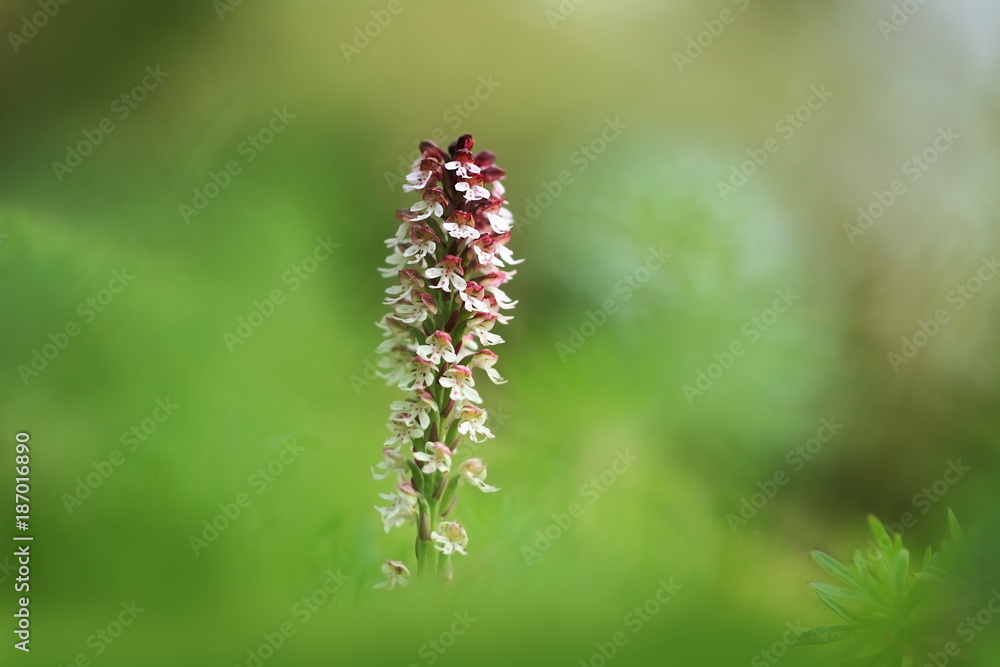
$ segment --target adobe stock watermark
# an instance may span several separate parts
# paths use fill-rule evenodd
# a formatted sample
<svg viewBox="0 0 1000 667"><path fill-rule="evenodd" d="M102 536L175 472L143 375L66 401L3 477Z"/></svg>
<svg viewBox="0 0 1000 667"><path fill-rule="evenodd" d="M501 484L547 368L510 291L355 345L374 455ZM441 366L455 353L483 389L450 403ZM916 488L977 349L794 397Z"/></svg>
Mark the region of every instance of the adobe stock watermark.
<svg viewBox="0 0 1000 667"><path fill-rule="evenodd" d="M528 566L530 566L571 528L575 521L582 517L588 507L592 505L617 482L619 478L633 466L639 459L626 449L616 451L614 461L598 475L591 478L580 487L579 494L586 503L574 501L570 503L565 513L551 513L552 523L536 531L532 544L521 546L521 552Z"/></svg>
<svg viewBox="0 0 1000 667"><path fill-rule="evenodd" d="M123 635L126 629L132 626L141 614L145 612L145 608L138 606L136 599L129 602L124 602L120 604L121 609L112 620L87 637L85 644L92 651L79 653L66 663L66 667L91 667L93 658L97 658L103 655L117 639Z"/></svg>
<svg viewBox="0 0 1000 667"><path fill-rule="evenodd" d="M642 605L637 605L623 617L622 625L635 635L642 631L665 606L670 603L683 588L681 584L675 583L672 576L668 581L661 578L657 583L658 587L652 595ZM588 657L579 659L579 667L604 667L629 643L630 637L624 629L619 629L610 636L607 641L600 641L595 643L595 652Z"/></svg>
<svg viewBox="0 0 1000 667"><path fill-rule="evenodd" d="M887 19L882 18L877 21L876 25L884 41L888 41L892 34L901 30L909 21L912 17L918 13L928 0L903 0L892 5L892 11Z"/></svg>
<svg viewBox="0 0 1000 667"><path fill-rule="evenodd" d="M967 648L1000 614L1000 590L994 588L990 591L991 595L976 613L965 618L955 627L954 634L963 642L964 646L957 641L949 641L943 646L941 651L928 651L927 656L927 662L923 662L923 667L946 667L951 663L953 658L959 658L963 652L963 648Z"/></svg>
<svg viewBox="0 0 1000 667"><path fill-rule="evenodd" d="M106 137L117 129L115 118L119 122L125 121L171 73L162 71L158 63L155 68L147 66L145 70L146 74L138 84L112 101L109 108L112 115L102 118L92 130L88 128L81 131L82 139L75 144L65 146L64 162L54 161L50 164L58 182L62 182L67 175L71 173L82 164L83 160L102 144Z"/></svg>
<svg viewBox="0 0 1000 667"><path fill-rule="evenodd" d="M858 216L855 224L845 223L843 228L849 242L854 245L856 238L864 234L908 191L907 182L900 177L892 181L886 190L877 190L873 192L873 200L857 209ZM927 172L955 143L961 136L949 128L938 128L936 137L930 146L918 154L913 155L903 163L901 168L902 174L911 185L917 183Z"/></svg>
<svg viewBox="0 0 1000 667"><path fill-rule="evenodd" d="M793 646L806 629L802 627L800 619L793 623L789 622L785 624L786 630L782 636L767 648L762 650L753 656L750 661L751 667L768 667L776 664L787 655L789 647Z"/></svg>
<svg viewBox="0 0 1000 667"><path fill-rule="evenodd" d="M439 145L445 145L449 140L449 128L453 133L482 106L502 84L494 79L494 74L478 76L478 84L473 92L444 111L441 119L448 127L438 127L429 134L429 140ZM415 149L406 155L399 155L397 159L397 168L395 172L385 171L384 176L389 191L398 191L399 187L406 183L405 178L413 169L414 163L421 159L421 153L419 149Z"/></svg>
<svg viewBox="0 0 1000 667"><path fill-rule="evenodd" d="M603 154L607 151L608 147L619 139L629 125L621 121L620 115L613 118L607 117L604 121L604 126L598 135L572 152L569 157L569 162L576 170L562 169L553 181L541 181L540 186L541 192L534 197L526 199L522 211L517 217L517 224L522 228L532 223L562 195L564 190L575 182L576 176L583 173Z"/></svg>
<svg viewBox="0 0 1000 667"><path fill-rule="evenodd" d="M577 10L581 6L585 4L586 0L560 0L555 10L549 9L545 10L545 17L551 29L555 31L560 24L568 20Z"/></svg>
<svg viewBox="0 0 1000 667"><path fill-rule="evenodd" d="M561 361L565 363L569 357L581 349L587 341L617 313L621 305L628 302L651 278L653 273L661 269L672 255L662 245L657 248L652 246L648 247L649 253L644 263L622 277L614 286L614 296L610 296L603 301L600 308L595 311L586 310L585 320L578 325L570 328L567 342L559 341L554 345Z"/></svg>
<svg viewBox="0 0 1000 667"><path fill-rule="evenodd" d="M725 181L719 180L715 183L721 199L724 203L750 180L769 160L771 156L779 152L782 146L782 141L787 142L812 119L817 112L821 110L834 94L826 89L826 84L818 86L812 86L809 94L804 103L784 115L775 122L774 129L777 136L772 136L766 139L760 148L751 148L746 151L748 159L738 164L731 165L730 177Z"/></svg>
<svg viewBox="0 0 1000 667"><path fill-rule="evenodd" d="M995 254L988 258L984 256L976 272L966 280L955 285L946 295L946 302L951 306L950 310L944 307L936 309L930 318L918 320L914 331L908 336L902 336L899 349L887 353L887 359L894 373L898 373L901 367L910 363L951 320L951 315L962 310L1000 271L1000 265Z"/></svg>
<svg viewBox="0 0 1000 667"><path fill-rule="evenodd" d="M222 338L229 352L234 353L237 347L243 344L276 312L278 307L286 303L288 295L296 291L319 269L320 265L328 260L340 245L331 241L331 236L325 238L317 237L315 246L312 252L283 273L281 277L282 284L289 286L287 292L281 288L275 288L262 300L253 300L253 308L247 315L238 317L236 321L234 332L224 331Z"/></svg>
<svg viewBox="0 0 1000 667"><path fill-rule="evenodd" d="M19 32L8 32L7 36L14 53L19 53L21 47L25 45L60 12L62 6L69 4L70 0L39 0L37 3L38 11L22 17L21 26Z"/></svg>
<svg viewBox="0 0 1000 667"><path fill-rule="evenodd" d="M243 160L234 159L228 160L220 171L210 170L206 182L192 189L193 196L190 204L181 201L178 206L179 212L186 225L190 223L192 218L201 214L231 183L233 178L239 175L245 166L254 161L297 116L291 113L284 107L280 110L274 107L270 118L265 125L239 143L236 148L236 152Z"/></svg>
<svg viewBox="0 0 1000 667"><path fill-rule="evenodd" d="M680 50L673 53L673 59L679 73L684 74L684 68L692 64L720 38L728 26L736 22L739 15L734 9L726 8L719 13L718 17L702 21L703 29L694 35L688 36L683 54ZM744 11L751 5L751 0L731 0L740 12Z"/></svg>
<svg viewBox="0 0 1000 667"><path fill-rule="evenodd" d="M135 278L124 267L113 271L106 287L101 289L95 294L81 301L75 310L80 320L72 319L55 332L48 333L47 337L48 341L39 348L32 348L30 361L17 367L18 374L23 384L27 387L31 380L38 377L69 345L72 339L80 335L84 327L89 324L115 300Z"/></svg>
<svg viewBox="0 0 1000 667"><path fill-rule="evenodd" d="M353 38L350 43L341 41L339 47L348 64L364 50L374 42L391 23L395 17L402 13L405 8L402 0L389 0L385 8L371 11L372 19L364 24L355 26L353 33Z"/></svg>
<svg viewBox="0 0 1000 667"><path fill-rule="evenodd" d="M329 569L324 572L325 577L322 584L293 604L290 613L294 620L283 621L271 632L261 633L262 643L246 648L246 659L240 663L235 663L233 667L261 667L277 653L298 630L312 619L314 615L329 605L332 601L337 600L343 587L349 579L338 567L337 570Z"/></svg>
<svg viewBox="0 0 1000 667"><path fill-rule="evenodd" d="M227 14L234 12L238 7L242 5L243 0L213 0L212 7L215 11L218 19L222 23L225 19Z"/></svg>
<svg viewBox="0 0 1000 667"><path fill-rule="evenodd" d="M723 351L712 354L714 361L704 368L698 368L694 383L684 384L681 388L689 405L693 404L695 399L704 395L735 363L736 359L744 355L748 345L755 343L774 326L781 316L785 313L801 298L793 293L790 288L776 290L777 297L769 308L764 309L759 315L750 318L741 327L740 332L747 341L746 346L741 339L734 340Z"/></svg>
<svg viewBox="0 0 1000 667"><path fill-rule="evenodd" d="M458 638L465 634L478 619L471 616L469 609L461 613L453 612L453 619L449 626L435 637L422 644L418 650L418 656L424 660L424 664L428 666L434 665L456 642ZM407 667L421 667L421 663L412 663Z"/></svg>
<svg viewBox="0 0 1000 667"><path fill-rule="evenodd" d="M79 507L125 463L127 454L134 452L154 434L180 407L168 397L164 399L157 398L150 416L145 418L122 433L120 439L123 449L114 449L106 459L91 462L92 471L75 479L76 484L72 493L63 493L61 499L70 515Z"/></svg>
<svg viewBox="0 0 1000 667"><path fill-rule="evenodd" d="M820 425L814 435L801 444L788 451L783 459L790 469L778 468L770 478L756 483L759 490L748 496L741 497L738 515L732 512L726 515L727 523L735 536L740 528L747 525L777 494L781 488L789 483L793 475L799 472L818 455L843 427L834 417L820 419Z"/></svg>
<svg viewBox="0 0 1000 667"><path fill-rule="evenodd" d="M201 552L213 543L252 505L254 498L246 490L235 495L233 501L219 504L219 513L203 521L201 533L189 535L188 542L195 556L199 556ZM282 442L282 451L265 465L260 467L246 478L246 486L257 496L262 494L291 466L297 461L305 449L294 437Z"/></svg>

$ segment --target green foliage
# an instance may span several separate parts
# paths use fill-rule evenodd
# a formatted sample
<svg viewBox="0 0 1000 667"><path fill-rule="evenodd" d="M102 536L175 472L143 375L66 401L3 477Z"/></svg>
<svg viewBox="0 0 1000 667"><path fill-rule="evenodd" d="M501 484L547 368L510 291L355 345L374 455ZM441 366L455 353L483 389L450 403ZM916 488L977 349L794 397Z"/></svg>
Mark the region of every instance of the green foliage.
<svg viewBox="0 0 1000 667"><path fill-rule="evenodd" d="M827 572L839 581L839 585L809 582L819 599L844 622L839 624L811 628L798 637L796 645L815 645L850 640L841 662L841 666L902 666L907 656L924 655L939 645L938 635L955 625L950 622L960 609L971 605L978 576L973 553L953 513L948 510L949 536L938 551L928 548L919 564L913 561L899 534L890 535L883 524L873 515L868 520L876 548L855 551L852 567L819 550L812 551L813 559Z"/></svg>

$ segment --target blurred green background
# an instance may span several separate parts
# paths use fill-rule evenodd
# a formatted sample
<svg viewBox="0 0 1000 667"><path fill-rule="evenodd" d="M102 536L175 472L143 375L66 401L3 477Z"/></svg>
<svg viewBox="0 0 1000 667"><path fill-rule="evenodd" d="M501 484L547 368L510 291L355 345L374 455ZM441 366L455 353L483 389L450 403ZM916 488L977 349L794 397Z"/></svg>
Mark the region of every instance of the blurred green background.
<svg viewBox="0 0 1000 667"><path fill-rule="evenodd" d="M5 42L0 52L0 236L3 453L12 459L16 432L32 434L33 652L12 649L13 576L2 548L3 664L92 665L253 665L267 634L294 629L265 665L604 664L600 646L625 631L610 665L836 665L841 648L783 650L786 625L835 623L805 583L825 577L807 556L813 546L845 558L868 540L864 515L916 518L904 537L919 549L944 537L946 507L983 534L987 561L996 562L1000 289L990 267L998 246L1000 9L988 0L942 3L840 2L595 0L143 3L4 2L0 10ZM411 558L412 532L383 533L374 505L389 485L372 480L394 391L371 379L385 282L376 273L397 223L392 213L412 201L398 186L419 140L467 133L499 155L516 224L512 249L525 260L508 292L520 300L497 366L510 382L483 391L497 438L478 447L501 494L464 494L457 511L472 540L450 588L373 591L383 558ZM682 588L636 630L633 612L671 580ZM277 289L283 298L245 340L228 338ZM112 643L100 639L132 600L144 610ZM996 665L992 629L965 653ZM772 496L741 525L732 518L769 488ZM217 518L242 495L251 502L231 521ZM824 420L841 425L826 443L813 442ZM619 474L606 472L624 451L638 460ZM557 523L576 501L585 511L563 530ZM229 526L199 549L207 521ZM320 242L337 246L325 261L308 262ZM12 464L3 463L3 498L13 494ZM644 270L653 249L670 255L657 270ZM452 638L453 613L477 619ZM940 480L955 461L970 470Z"/></svg>

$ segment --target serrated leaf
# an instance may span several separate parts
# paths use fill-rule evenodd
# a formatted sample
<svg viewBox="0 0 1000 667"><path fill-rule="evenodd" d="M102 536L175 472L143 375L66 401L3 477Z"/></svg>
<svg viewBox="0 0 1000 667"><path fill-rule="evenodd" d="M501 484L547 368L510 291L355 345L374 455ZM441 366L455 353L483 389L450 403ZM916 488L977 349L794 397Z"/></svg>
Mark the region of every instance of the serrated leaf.
<svg viewBox="0 0 1000 667"><path fill-rule="evenodd" d="M849 638L858 634L859 630L849 625L831 625L812 628L806 630L793 640L792 645L800 646L811 645L819 645L837 642Z"/></svg>

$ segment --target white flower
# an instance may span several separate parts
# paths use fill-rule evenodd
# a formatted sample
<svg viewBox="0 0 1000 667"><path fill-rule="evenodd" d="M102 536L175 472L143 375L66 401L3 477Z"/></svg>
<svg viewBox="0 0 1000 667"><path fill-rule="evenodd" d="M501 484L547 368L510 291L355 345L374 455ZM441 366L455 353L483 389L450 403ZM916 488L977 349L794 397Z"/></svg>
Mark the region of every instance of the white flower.
<svg viewBox="0 0 1000 667"><path fill-rule="evenodd" d="M428 413L432 410L436 410L436 405L431 397L430 404L423 400L416 401L412 400L399 401L395 401L389 406L393 413L391 417L393 421L401 421L405 423L418 423L421 429L428 429L430 422L430 417ZM429 397L431 396L425 392L420 393L425 394Z"/></svg>
<svg viewBox="0 0 1000 667"><path fill-rule="evenodd" d="M451 521L439 523L436 531L431 533L432 540L436 542L435 547L444 554L448 555L454 552L465 555L467 555L466 548L468 544L468 538L465 529L456 522Z"/></svg>
<svg viewBox="0 0 1000 667"><path fill-rule="evenodd" d="M407 220L400 225L395 236L387 239L384 242L386 246L391 249L404 242L411 227L412 223Z"/></svg>
<svg viewBox="0 0 1000 667"><path fill-rule="evenodd" d="M478 338L481 345L494 345L503 343L504 339L498 335L490 332L497 318L492 314L477 314L472 317L468 323L468 328L469 332L475 334Z"/></svg>
<svg viewBox="0 0 1000 667"><path fill-rule="evenodd" d="M413 420L408 421L390 421L387 426L392 434L383 444L385 445L406 444L410 442L415 438L419 438L423 436L424 432Z"/></svg>
<svg viewBox="0 0 1000 667"><path fill-rule="evenodd" d="M435 315L438 310L431 295L425 292L417 292L412 299L412 303L396 303L395 318L404 323L420 323L427 319L428 316Z"/></svg>
<svg viewBox="0 0 1000 667"><path fill-rule="evenodd" d="M426 309L421 305L416 305L408 303L400 303L396 305L395 316L401 321L407 323L421 323L426 319L428 314Z"/></svg>
<svg viewBox="0 0 1000 667"><path fill-rule="evenodd" d="M484 298L485 293L484 289L474 281L468 281L465 288L459 295L464 303L465 310L470 312L489 313L491 308L488 303Z"/></svg>
<svg viewBox="0 0 1000 667"><path fill-rule="evenodd" d="M394 472L405 471L408 467L405 459L395 448L387 447L383 449L384 459L375 466L383 472L377 473L373 467L371 470L374 479L379 480L384 479Z"/></svg>
<svg viewBox="0 0 1000 667"><path fill-rule="evenodd" d="M474 405L467 404L460 408L458 414L460 422L458 428L459 433L464 434L468 434L472 441L478 443L486 439L494 437L490 429L484 425L488 416L486 411Z"/></svg>
<svg viewBox="0 0 1000 667"><path fill-rule="evenodd" d="M400 271L398 277L401 284L388 287L384 292L389 296L382 302L386 305L393 305L402 301L410 298L414 291L423 288L423 280L419 272L412 269L405 269ZM385 335L391 335L387 331Z"/></svg>
<svg viewBox="0 0 1000 667"><path fill-rule="evenodd" d="M484 369L490 380L495 384L502 384L507 381L493 368L498 359L498 355L487 349L483 349L476 353L468 363L469 368L474 368L478 367Z"/></svg>
<svg viewBox="0 0 1000 667"><path fill-rule="evenodd" d="M424 274L426 278L431 279L440 278L439 282L431 287L450 292L452 287L459 292L465 289L466 282L462 277L464 270L462 267L462 260L458 257L451 255L446 255L433 267L426 269Z"/></svg>
<svg viewBox="0 0 1000 667"><path fill-rule="evenodd" d="M389 256L385 260L388 266L378 268L380 275L384 278L391 278L396 276L400 270L404 268L407 262L407 258L397 249Z"/></svg>
<svg viewBox="0 0 1000 667"><path fill-rule="evenodd" d="M498 287L491 287L493 288L488 288L491 295L493 295L498 305L502 309L511 309L517 305L518 301L512 301L506 293Z"/></svg>
<svg viewBox="0 0 1000 667"><path fill-rule="evenodd" d="M439 472L446 474L450 472L452 452L447 446L440 442L428 441L425 446L426 452L422 452L418 451L413 453L414 460L425 463L421 468L422 473L428 474Z"/></svg>
<svg viewBox="0 0 1000 667"><path fill-rule="evenodd" d="M474 163L474 162L467 158L466 160L457 160L449 162L445 164L445 169L456 171L457 176L464 179L471 178L473 174L478 174L481 172L481 168Z"/></svg>
<svg viewBox="0 0 1000 667"><path fill-rule="evenodd" d="M405 564L400 561L389 559L380 568L382 572L388 579L374 586L375 589L384 589L393 590L396 585L406 588L409 584L410 572Z"/></svg>
<svg viewBox="0 0 1000 667"><path fill-rule="evenodd" d="M402 253L406 257L412 257L409 263L416 263L421 261L427 253L433 254L437 244L440 240L430 227L418 225L414 225L409 231L410 240L412 244Z"/></svg>
<svg viewBox="0 0 1000 667"><path fill-rule="evenodd" d="M455 184L455 191L464 192L464 198L468 201L472 201L490 198L490 192L480 184L476 184L474 179L469 181L462 181ZM481 182L481 178L477 179Z"/></svg>
<svg viewBox="0 0 1000 667"><path fill-rule="evenodd" d="M415 164L414 171L405 177L407 183L402 186L403 192L411 192L424 189L433 175L433 171L421 171L419 168L419 161Z"/></svg>
<svg viewBox="0 0 1000 667"><path fill-rule="evenodd" d="M496 234L503 234L511 230L514 221L512 213L506 207L500 207L496 213L486 211L486 217L491 227Z"/></svg>
<svg viewBox="0 0 1000 667"><path fill-rule="evenodd" d="M443 216L443 207L441 203L433 201L421 200L410 207L410 212L414 214L410 216L410 220L416 222L427 218L433 215L440 217Z"/></svg>
<svg viewBox="0 0 1000 667"><path fill-rule="evenodd" d="M410 482L404 482L397 487L399 493L391 494L379 494L384 499L391 502L391 506L384 508L376 506L375 508L382 516L385 532L389 532L391 528L401 526L415 521L418 514L418 495Z"/></svg>
<svg viewBox="0 0 1000 667"><path fill-rule="evenodd" d="M454 401L466 400L478 403L482 400L479 394L474 388L474 380L472 376L472 371L468 367L460 365L453 365L443 373L439 380L440 385L447 388L451 388L450 397Z"/></svg>
<svg viewBox="0 0 1000 667"><path fill-rule="evenodd" d="M474 485L482 491L487 493L499 491L499 487L495 487L485 483L484 481L487 475L487 470L481 459L477 458L471 458L460 465L459 469L462 479Z"/></svg>
<svg viewBox="0 0 1000 667"><path fill-rule="evenodd" d="M387 370L375 373L386 381L387 386L398 386L399 382L406 376L409 360L413 354L406 347L397 344L393 348L390 354L379 359L377 363L378 367ZM395 342L390 340L384 342Z"/></svg>
<svg viewBox="0 0 1000 667"><path fill-rule="evenodd" d="M496 250L499 246L495 242L493 238L487 235L483 235L474 241L471 245L479 263L485 266L490 264L503 267L502 262L496 258Z"/></svg>
<svg viewBox="0 0 1000 667"><path fill-rule="evenodd" d="M505 245L497 244L495 250L495 254L506 264L514 265L522 263L525 260L515 260L512 252ZM503 267L503 264L499 265Z"/></svg>
<svg viewBox="0 0 1000 667"><path fill-rule="evenodd" d="M444 222L442 227L451 237L459 239L478 239L481 233L472 225L463 224L455 222Z"/></svg>
<svg viewBox="0 0 1000 667"><path fill-rule="evenodd" d="M440 363L442 359L447 363L451 363L455 362L457 357L453 345L451 336L443 331L437 330L426 339L426 344L417 346L416 351L417 356L434 364Z"/></svg>
<svg viewBox="0 0 1000 667"><path fill-rule="evenodd" d="M405 390L411 390L428 386L433 384L434 378L435 365L415 355L411 360L410 368L409 372L405 378L399 382L398 387Z"/></svg>

